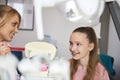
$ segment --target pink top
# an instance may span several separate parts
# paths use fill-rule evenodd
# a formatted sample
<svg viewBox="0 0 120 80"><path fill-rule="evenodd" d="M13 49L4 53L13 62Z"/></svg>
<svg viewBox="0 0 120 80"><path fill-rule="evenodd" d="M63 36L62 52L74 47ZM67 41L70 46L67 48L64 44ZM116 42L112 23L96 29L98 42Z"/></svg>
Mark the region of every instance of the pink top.
<svg viewBox="0 0 120 80"><path fill-rule="evenodd" d="M94 78L94 80L110 80L108 74L106 70L103 66L103 64L102 66L99 62L96 67L96 72ZM84 75L85 77L86 69L78 69L74 76L73 80L83 80Z"/></svg>

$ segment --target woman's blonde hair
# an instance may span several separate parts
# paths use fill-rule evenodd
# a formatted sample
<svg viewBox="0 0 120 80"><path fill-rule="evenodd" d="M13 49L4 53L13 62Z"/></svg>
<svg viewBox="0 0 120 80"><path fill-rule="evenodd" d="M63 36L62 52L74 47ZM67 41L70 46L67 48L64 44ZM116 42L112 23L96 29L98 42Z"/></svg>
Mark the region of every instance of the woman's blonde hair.
<svg viewBox="0 0 120 80"><path fill-rule="evenodd" d="M4 24L5 26L5 23L9 21L14 15L17 15L19 19L19 25L17 26L19 26L21 21L21 17L18 11L15 9L7 5L0 5L0 26L1 28Z"/></svg>
<svg viewBox="0 0 120 80"><path fill-rule="evenodd" d="M78 27L80 28L76 28L73 32L73 33L76 32L85 33L86 34L89 41L89 43L93 43L94 45L94 47L92 51L90 51L90 55L88 64L87 68L86 75L85 75L83 80L92 80L94 76L95 72L95 68L98 62L100 61L98 57L98 44L96 35L94 29L91 27ZM70 74L71 80L73 80L73 77L78 68L78 60L71 59L70 62L70 71L71 69Z"/></svg>

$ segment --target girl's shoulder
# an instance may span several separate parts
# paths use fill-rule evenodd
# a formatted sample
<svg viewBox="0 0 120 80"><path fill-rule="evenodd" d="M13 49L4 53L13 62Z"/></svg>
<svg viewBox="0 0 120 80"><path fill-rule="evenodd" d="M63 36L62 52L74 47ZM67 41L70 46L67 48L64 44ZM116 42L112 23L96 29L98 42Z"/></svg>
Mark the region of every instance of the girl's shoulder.
<svg viewBox="0 0 120 80"><path fill-rule="evenodd" d="M96 68L101 69L105 69L105 67L99 62L98 61Z"/></svg>
<svg viewBox="0 0 120 80"><path fill-rule="evenodd" d="M99 62L98 62L96 67L95 80L109 80L109 76L107 71L103 65Z"/></svg>
<svg viewBox="0 0 120 80"><path fill-rule="evenodd" d="M105 67L99 62L98 62L96 67L96 71L101 73L105 73L103 72L106 71Z"/></svg>

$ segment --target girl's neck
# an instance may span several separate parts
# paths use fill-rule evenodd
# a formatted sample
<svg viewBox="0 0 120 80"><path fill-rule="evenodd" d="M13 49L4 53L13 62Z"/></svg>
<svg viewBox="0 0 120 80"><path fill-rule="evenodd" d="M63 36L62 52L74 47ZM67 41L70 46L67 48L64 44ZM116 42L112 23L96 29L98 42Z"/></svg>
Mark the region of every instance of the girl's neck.
<svg viewBox="0 0 120 80"><path fill-rule="evenodd" d="M80 63L79 63L81 67L86 68L88 64L89 60L89 54L84 57L85 58L80 59Z"/></svg>

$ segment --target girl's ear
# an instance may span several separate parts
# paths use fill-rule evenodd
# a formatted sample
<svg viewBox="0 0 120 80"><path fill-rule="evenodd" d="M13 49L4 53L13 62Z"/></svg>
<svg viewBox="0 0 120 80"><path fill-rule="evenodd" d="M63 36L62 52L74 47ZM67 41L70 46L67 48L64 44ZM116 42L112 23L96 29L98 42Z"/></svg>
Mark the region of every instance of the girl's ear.
<svg viewBox="0 0 120 80"><path fill-rule="evenodd" d="M90 43L89 46L89 51L92 51L94 48L94 43Z"/></svg>

